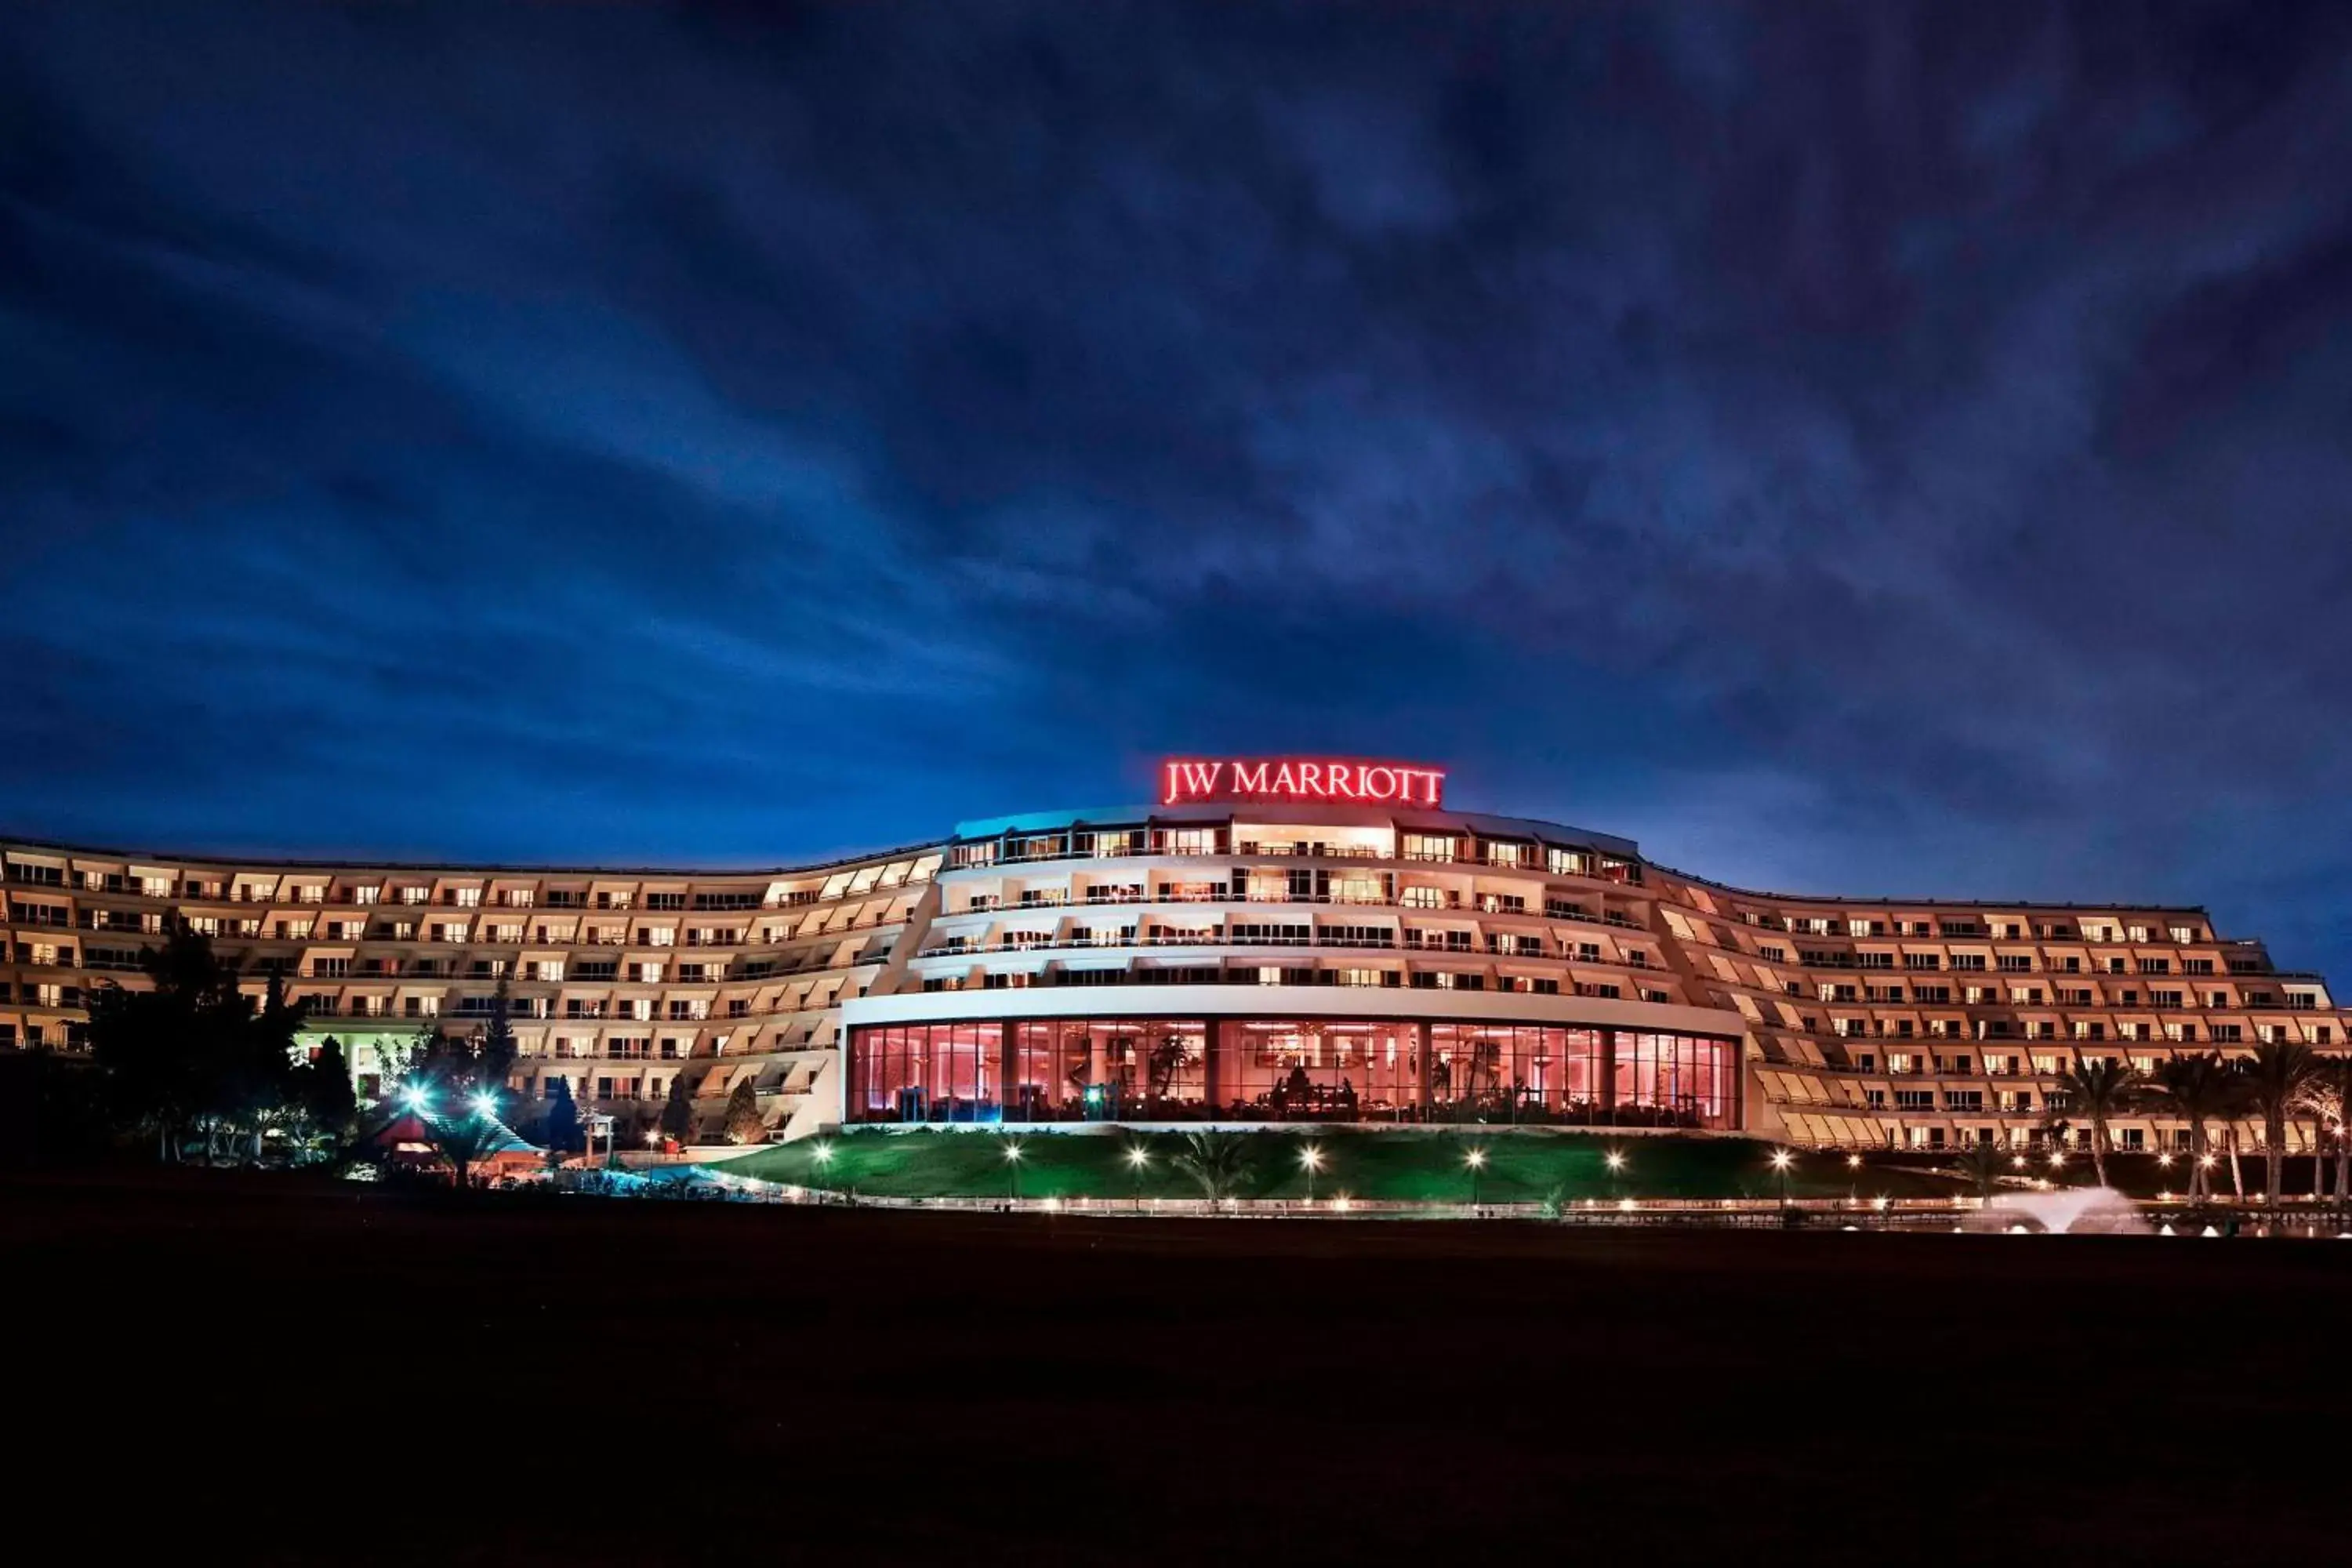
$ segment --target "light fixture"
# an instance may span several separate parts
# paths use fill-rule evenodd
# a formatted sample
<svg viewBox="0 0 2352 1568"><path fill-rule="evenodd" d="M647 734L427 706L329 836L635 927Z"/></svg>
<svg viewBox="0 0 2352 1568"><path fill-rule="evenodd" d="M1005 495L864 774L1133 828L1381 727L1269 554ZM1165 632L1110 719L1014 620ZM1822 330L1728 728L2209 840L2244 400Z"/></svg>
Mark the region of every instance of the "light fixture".
<svg viewBox="0 0 2352 1568"><path fill-rule="evenodd" d="M1605 1161L1607 1168L1613 1173L1622 1171L1626 1163L1624 1153L1613 1149L1607 1152Z"/></svg>
<svg viewBox="0 0 2352 1568"><path fill-rule="evenodd" d="M496 1113L497 1104L495 1096L487 1091L475 1096L472 1102L473 1108L478 1114L487 1119Z"/></svg>
<svg viewBox="0 0 2352 1568"><path fill-rule="evenodd" d="M1465 1156L1465 1163L1471 1169L1482 1169L1486 1160L1486 1155L1484 1148L1472 1148Z"/></svg>

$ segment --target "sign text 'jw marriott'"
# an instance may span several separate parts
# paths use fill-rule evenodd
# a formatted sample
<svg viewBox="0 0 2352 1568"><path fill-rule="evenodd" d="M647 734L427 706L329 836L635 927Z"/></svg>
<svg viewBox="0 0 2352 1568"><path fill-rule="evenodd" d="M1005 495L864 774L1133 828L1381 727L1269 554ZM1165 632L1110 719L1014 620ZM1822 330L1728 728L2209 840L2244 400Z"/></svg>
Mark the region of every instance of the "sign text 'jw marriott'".
<svg viewBox="0 0 2352 1568"><path fill-rule="evenodd" d="M1247 759L1196 760L1170 759L1162 763L1162 805L1212 801L1280 800L1370 804L1382 803L1433 807L1442 805L1444 770L1403 764L1320 759Z"/></svg>

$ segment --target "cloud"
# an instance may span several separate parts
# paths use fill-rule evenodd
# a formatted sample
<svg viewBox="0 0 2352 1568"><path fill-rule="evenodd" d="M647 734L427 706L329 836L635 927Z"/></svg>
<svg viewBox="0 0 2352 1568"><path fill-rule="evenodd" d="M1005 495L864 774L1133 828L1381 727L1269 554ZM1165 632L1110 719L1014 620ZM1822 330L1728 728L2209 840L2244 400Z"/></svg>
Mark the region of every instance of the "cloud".
<svg viewBox="0 0 2352 1568"><path fill-rule="evenodd" d="M2346 383L2352 378L2351 22L2334 7L2279 4L2251 13L2049 6L2029 19L1931 5L1400 9L1336 20L1318 8L1002 7L933 16L328 9L145 15L133 36L99 7L34 8L0 26L0 504L8 535L5 795L16 826L67 834L519 855L758 857L920 837L960 816L1136 794L1159 748L1321 746L1447 757L1465 800L1641 832L1659 858L1723 878L1921 893L2207 899L2227 926L2285 933L2308 963L2352 959L2328 865L2352 751Z"/></svg>

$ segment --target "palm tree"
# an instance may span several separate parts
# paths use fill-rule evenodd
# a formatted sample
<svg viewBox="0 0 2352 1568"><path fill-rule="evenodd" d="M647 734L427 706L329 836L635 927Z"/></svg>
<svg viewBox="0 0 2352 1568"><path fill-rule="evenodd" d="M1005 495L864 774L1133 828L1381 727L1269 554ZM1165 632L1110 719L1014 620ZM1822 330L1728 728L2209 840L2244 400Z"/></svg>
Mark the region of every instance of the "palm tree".
<svg viewBox="0 0 2352 1568"><path fill-rule="evenodd" d="M2260 1043L2243 1064L2250 1100L2262 1113L2264 1128L2265 1184L2266 1201L2274 1205L2283 1200L2283 1165L2286 1122L2305 1087L2320 1068L2319 1058L2306 1046L2278 1037Z"/></svg>
<svg viewBox="0 0 2352 1568"><path fill-rule="evenodd" d="M2216 1052L2195 1055L2174 1055L2162 1062L2148 1086L2149 1093L2189 1125L2191 1165L2188 1196L2190 1201L2211 1194L2205 1162L2207 1123L2229 1111L2238 1089L2228 1065Z"/></svg>
<svg viewBox="0 0 2352 1568"><path fill-rule="evenodd" d="M516 1142L512 1135L494 1115L477 1110L443 1116L426 1110L416 1113L434 1149L454 1167L456 1188L460 1191L467 1190L470 1166Z"/></svg>
<svg viewBox="0 0 2352 1568"><path fill-rule="evenodd" d="M1997 1142L1980 1139L1966 1147L1954 1163L1955 1173L1970 1184L1982 1203L1988 1205L1999 1189L2001 1178L2012 1170L2011 1152Z"/></svg>
<svg viewBox="0 0 2352 1568"><path fill-rule="evenodd" d="M2108 1185L2105 1161L2110 1150L2109 1120L2134 1108L2143 1091L2145 1079L2136 1068L2111 1058L2077 1057L2074 1065L2058 1078L2058 1090L2070 1111L2089 1121L2095 1173L2099 1186Z"/></svg>
<svg viewBox="0 0 2352 1568"><path fill-rule="evenodd" d="M2319 1068L2304 1091L2304 1104L2314 1112L2316 1126L2333 1125L2336 1131L2336 1197L2339 1217L2347 1210L2347 1194L2352 1194L2352 1054L2322 1056ZM2315 1178L2315 1195L2321 1184ZM2318 1158L2315 1142L2315 1159Z"/></svg>
<svg viewBox="0 0 2352 1568"><path fill-rule="evenodd" d="M1173 1165L1199 1184L1212 1203L1232 1196L1249 1175L1248 1142L1242 1135L1215 1129L1185 1133L1186 1152L1174 1158Z"/></svg>

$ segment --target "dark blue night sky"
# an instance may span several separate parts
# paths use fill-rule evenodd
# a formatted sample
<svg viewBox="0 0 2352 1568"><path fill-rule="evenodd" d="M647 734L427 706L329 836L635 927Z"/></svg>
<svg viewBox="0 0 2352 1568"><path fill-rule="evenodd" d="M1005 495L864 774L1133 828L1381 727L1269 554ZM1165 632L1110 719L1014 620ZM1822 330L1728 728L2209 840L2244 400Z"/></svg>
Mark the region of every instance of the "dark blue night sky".
<svg viewBox="0 0 2352 1568"><path fill-rule="evenodd" d="M1799 891L2203 901L2290 964L2352 968L2352 7L1906 5L1395 10L1107 5L754 9L697 19L632 9L12 5L0 31L0 830L106 844L421 858L764 863L939 836L959 816L1142 798L1163 751L1351 751L1447 763L1455 803L1632 834L1665 864Z"/></svg>

